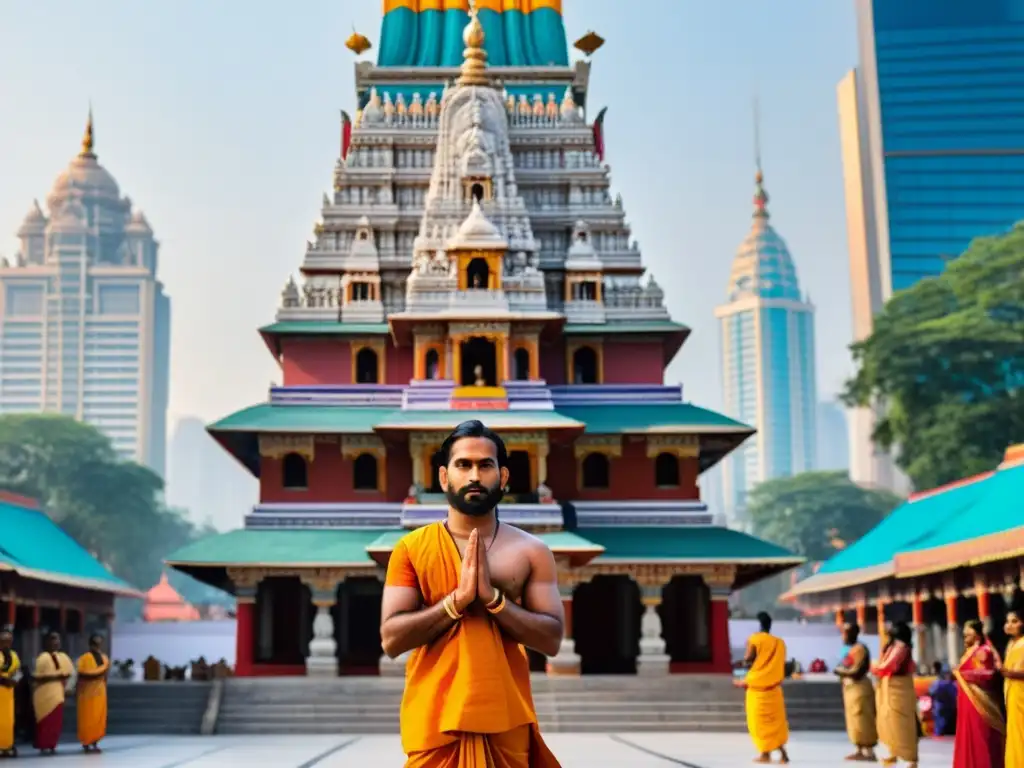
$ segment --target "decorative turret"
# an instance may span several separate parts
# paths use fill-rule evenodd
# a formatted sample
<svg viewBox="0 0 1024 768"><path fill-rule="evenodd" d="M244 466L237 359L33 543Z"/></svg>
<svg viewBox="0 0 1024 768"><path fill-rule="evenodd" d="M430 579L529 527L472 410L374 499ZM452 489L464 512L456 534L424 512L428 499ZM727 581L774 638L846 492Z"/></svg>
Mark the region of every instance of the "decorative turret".
<svg viewBox="0 0 1024 768"><path fill-rule="evenodd" d="M94 146L94 131L92 110L90 106L85 130L82 141L79 157L95 159Z"/></svg>
<svg viewBox="0 0 1024 768"><path fill-rule="evenodd" d="M592 243L590 229L585 221L578 220L573 231L572 240L565 263L565 283L564 310L568 322L581 323L604 323L606 319L603 308L603 266Z"/></svg>
<svg viewBox="0 0 1024 768"><path fill-rule="evenodd" d="M485 37L483 29L479 21L477 12L474 8L470 13L470 22L464 30L463 39L466 45L460 77L457 82L462 86L487 86L491 84L486 68L487 54L483 47Z"/></svg>

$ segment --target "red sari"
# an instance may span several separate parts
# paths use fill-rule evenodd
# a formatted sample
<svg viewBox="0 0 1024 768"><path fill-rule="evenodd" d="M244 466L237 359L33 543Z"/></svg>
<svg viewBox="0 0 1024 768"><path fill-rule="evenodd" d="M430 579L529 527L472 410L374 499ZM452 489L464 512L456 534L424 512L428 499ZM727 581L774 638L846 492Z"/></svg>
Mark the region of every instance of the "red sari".
<svg viewBox="0 0 1024 768"><path fill-rule="evenodd" d="M954 750L953 768L1003 768L1005 745L1005 721L1000 704L1001 693L996 675L997 654L987 641L975 645L964 654L958 667L953 674L958 684L957 717Z"/></svg>

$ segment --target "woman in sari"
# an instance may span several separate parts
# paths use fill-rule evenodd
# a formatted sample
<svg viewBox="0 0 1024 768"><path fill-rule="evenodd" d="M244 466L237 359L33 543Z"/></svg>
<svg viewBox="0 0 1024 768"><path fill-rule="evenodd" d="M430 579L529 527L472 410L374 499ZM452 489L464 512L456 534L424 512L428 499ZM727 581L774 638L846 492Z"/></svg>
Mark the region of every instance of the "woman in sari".
<svg viewBox="0 0 1024 768"><path fill-rule="evenodd" d="M965 649L958 667L953 673L958 685L957 714L954 750L953 768L974 768L979 765L988 768L1004 768L1005 726L1001 706L998 673L999 657L986 638L982 624L977 619L965 622L963 633Z"/></svg>
<svg viewBox="0 0 1024 768"><path fill-rule="evenodd" d="M33 706L36 724L35 737L35 747L44 754L54 754L62 732L66 685L73 672L72 660L60 650L60 639L58 633L50 633L46 636L45 649L36 659L34 674Z"/></svg>
<svg viewBox="0 0 1024 768"><path fill-rule="evenodd" d="M893 624L890 634L890 641L873 671L879 681L876 699L877 705L877 728L879 739L889 750L889 756L881 760L884 765L895 765L899 759L905 761L912 768L916 768L918 760L919 725L917 715L917 701L913 679L915 667L911 651L912 638L909 626L902 622Z"/></svg>
<svg viewBox="0 0 1024 768"><path fill-rule="evenodd" d="M15 687L17 683L16 678L20 668L20 661L16 652L12 649L13 635L9 630L0 631L0 757L17 757L17 751L15 743Z"/></svg>
<svg viewBox="0 0 1024 768"><path fill-rule="evenodd" d="M1011 610L1007 614L1004 630L1006 635L1010 638L1001 667L1001 671L1005 681L1006 735L1005 768L1024 768L1024 624L1021 619L1021 613L1017 610Z"/></svg>
<svg viewBox="0 0 1024 768"><path fill-rule="evenodd" d="M90 650L79 658L77 666L78 673L77 696L77 728L79 740L86 752L101 752L99 742L106 736L107 718L107 675L109 671L109 658L102 652L103 638L94 634L90 639Z"/></svg>

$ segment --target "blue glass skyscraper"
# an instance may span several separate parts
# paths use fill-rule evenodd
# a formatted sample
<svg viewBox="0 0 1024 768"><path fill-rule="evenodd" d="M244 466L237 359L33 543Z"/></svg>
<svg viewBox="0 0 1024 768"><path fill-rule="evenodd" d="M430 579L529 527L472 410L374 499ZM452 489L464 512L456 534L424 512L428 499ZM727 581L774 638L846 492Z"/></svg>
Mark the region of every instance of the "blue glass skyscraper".
<svg viewBox="0 0 1024 768"><path fill-rule="evenodd" d="M856 0L860 64L839 85L839 105L849 237L855 339L870 335L873 317L893 293L941 272L947 262L963 253L975 237L1003 233L1024 217L1024 0ZM877 455L870 443L871 413L854 414L851 471L856 481L899 489L901 485L888 457Z"/></svg>

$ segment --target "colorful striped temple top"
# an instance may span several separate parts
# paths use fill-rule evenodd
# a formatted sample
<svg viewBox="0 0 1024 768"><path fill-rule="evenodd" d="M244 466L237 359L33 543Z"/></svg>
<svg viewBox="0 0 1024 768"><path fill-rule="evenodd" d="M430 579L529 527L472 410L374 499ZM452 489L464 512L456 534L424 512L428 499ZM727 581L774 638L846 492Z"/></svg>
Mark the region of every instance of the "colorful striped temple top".
<svg viewBox="0 0 1024 768"><path fill-rule="evenodd" d="M462 36L469 19L469 0L384 0L378 62L380 67L457 67L462 63L464 46ZM476 0L475 6L485 34L484 47L488 55L487 66L567 66L569 62L561 0Z"/></svg>

